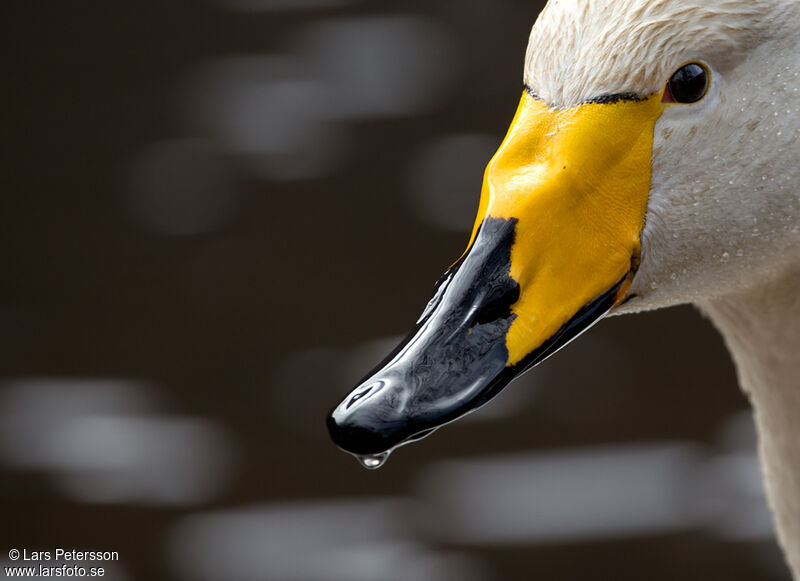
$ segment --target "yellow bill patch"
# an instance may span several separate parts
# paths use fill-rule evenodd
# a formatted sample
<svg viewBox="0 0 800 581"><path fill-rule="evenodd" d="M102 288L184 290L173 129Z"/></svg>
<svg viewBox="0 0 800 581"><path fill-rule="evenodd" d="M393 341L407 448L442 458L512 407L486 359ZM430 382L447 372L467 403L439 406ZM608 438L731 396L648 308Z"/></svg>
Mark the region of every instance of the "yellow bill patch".
<svg viewBox="0 0 800 581"><path fill-rule="evenodd" d="M624 278L639 257L640 239L650 189L654 127L664 108L659 94L641 101L620 101L608 103L590 103L563 110L553 109L525 92L507 136L486 169L479 211L470 245L485 217L517 219L516 237L511 253L511 276L520 284L520 297L511 310L517 315L507 335L508 366L514 366L550 338L582 308Z"/></svg>

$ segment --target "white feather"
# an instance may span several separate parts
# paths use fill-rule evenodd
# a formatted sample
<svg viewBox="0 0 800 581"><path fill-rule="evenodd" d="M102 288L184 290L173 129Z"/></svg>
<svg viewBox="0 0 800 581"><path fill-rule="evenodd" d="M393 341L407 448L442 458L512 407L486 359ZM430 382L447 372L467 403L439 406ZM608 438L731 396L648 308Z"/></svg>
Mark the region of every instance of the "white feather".
<svg viewBox="0 0 800 581"><path fill-rule="evenodd" d="M712 0L701 3L678 0L551 0L540 15L531 32L525 63L525 82L536 94L555 107L568 107L604 95L629 92L646 95L659 91L674 70L687 61L701 55L728 60L729 56L762 39L769 24L779 17L786 1L770 0Z"/></svg>

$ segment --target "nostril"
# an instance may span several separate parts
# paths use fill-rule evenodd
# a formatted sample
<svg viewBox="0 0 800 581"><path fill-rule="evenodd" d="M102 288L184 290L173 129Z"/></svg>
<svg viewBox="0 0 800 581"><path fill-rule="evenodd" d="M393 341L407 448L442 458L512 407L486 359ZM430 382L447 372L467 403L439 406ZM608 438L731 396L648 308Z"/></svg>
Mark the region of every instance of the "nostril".
<svg viewBox="0 0 800 581"><path fill-rule="evenodd" d="M348 409L350 408L359 401L373 393L377 392L383 387L384 383L383 381L378 381L362 388L357 390L348 401L345 407Z"/></svg>
<svg viewBox="0 0 800 581"><path fill-rule="evenodd" d="M499 293L499 296L492 298L484 304L477 314L474 320L474 324L478 325L487 324L502 319L508 319L511 315L511 307L519 300L520 294L520 287L515 281L513 286L508 286Z"/></svg>

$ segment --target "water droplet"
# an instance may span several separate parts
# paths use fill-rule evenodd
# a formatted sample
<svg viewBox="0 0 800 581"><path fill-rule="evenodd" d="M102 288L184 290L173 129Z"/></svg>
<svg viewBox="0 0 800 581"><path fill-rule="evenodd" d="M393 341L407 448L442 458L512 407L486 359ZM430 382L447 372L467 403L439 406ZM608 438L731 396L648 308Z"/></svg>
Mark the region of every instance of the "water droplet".
<svg viewBox="0 0 800 581"><path fill-rule="evenodd" d="M738 249L736 253L737 258L738 257L742 257L744 256L744 252L742 249Z"/></svg>
<svg viewBox="0 0 800 581"><path fill-rule="evenodd" d="M356 457L362 466L370 470L375 470L381 468L387 460L391 452L387 451L379 454L369 455L360 455Z"/></svg>
<svg viewBox="0 0 800 581"><path fill-rule="evenodd" d="M730 259L730 255L728 252L724 252L721 256L721 262L725 263L729 261Z"/></svg>
<svg viewBox="0 0 800 581"><path fill-rule="evenodd" d="M677 280L678 277L677 273L671 273L670 278L672 281Z"/></svg>
<svg viewBox="0 0 800 581"><path fill-rule="evenodd" d="M658 289L658 285L659 286L657 282L652 282L650 283L650 287L653 291L654 290Z"/></svg>

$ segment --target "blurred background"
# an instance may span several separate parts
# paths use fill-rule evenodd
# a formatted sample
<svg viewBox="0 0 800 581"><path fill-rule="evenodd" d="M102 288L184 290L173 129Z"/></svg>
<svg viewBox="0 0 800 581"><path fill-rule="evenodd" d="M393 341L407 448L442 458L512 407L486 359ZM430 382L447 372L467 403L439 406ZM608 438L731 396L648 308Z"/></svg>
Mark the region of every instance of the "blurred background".
<svg viewBox="0 0 800 581"><path fill-rule="evenodd" d="M528 31L543 3L532 0L164 0L61 2L3 1L3 104L0 320L0 564L10 548L117 550L105 578L119 580L446 580L611 579L788 580L762 493L750 414L719 336L691 307L606 321L510 388L477 414L395 454L383 469L369 473L328 441L324 415L413 325L443 270L463 251L476 209L483 170L517 108Z"/></svg>

